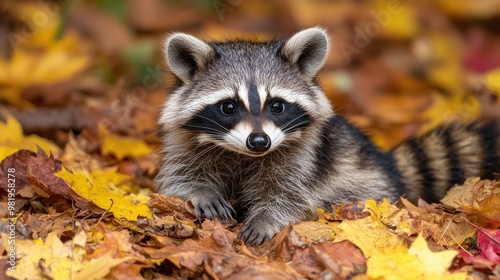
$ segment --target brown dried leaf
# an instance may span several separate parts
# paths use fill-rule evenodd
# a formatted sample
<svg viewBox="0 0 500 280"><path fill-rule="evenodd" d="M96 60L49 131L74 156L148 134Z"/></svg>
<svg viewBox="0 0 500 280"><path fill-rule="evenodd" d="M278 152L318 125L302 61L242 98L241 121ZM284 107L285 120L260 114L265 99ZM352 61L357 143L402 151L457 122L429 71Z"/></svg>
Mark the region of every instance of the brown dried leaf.
<svg viewBox="0 0 500 280"><path fill-rule="evenodd" d="M329 226L323 223L315 221L304 221L306 222L301 222L293 225L293 229L302 239L305 242L330 241L334 238L332 237L335 233L333 229Z"/></svg>
<svg viewBox="0 0 500 280"><path fill-rule="evenodd" d="M185 201L179 198L165 195L157 193L150 194L151 198L149 202L150 207L158 210L162 213L168 213L172 214L175 212L180 212L184 214L188 214L195 217L194 208L191 203Z"/></svg>
<svg viewBox="0 0 500 280"><path fill-rule="evenodd" d="M446 195L441 201L443 204L459 209L463 209L464 205L471 205L473 201L472 189L476 183L480 181L480 177L471 177L466 180L464 184L459 186L457 185L452 188L448 191Z"/></svg>
<svg viewBox="0 0 500 280"><path fill-rule="evenodd" d="M366 272L366 259L360 249L352 243L348 241L341 241L343 242L333 243L327 242L314 245L312 247L317 256L318 260L335 275L335 279L342 279L349 278L357 274Z"/></svg>

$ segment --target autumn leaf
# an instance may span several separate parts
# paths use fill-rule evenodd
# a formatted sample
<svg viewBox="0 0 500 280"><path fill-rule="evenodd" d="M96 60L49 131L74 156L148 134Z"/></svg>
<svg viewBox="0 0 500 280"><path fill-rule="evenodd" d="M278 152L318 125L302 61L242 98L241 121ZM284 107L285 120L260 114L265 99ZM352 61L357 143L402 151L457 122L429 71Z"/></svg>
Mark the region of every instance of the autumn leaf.
<svg viewBox="0 0 500 280"><path fill-rule="evenodd" d="M473 202L472 189L476 183L480 181L480 177L473 177L466 179L463 185L457 185L450 189L447 193L444 198L440 199L442 203L454 208L463 209L464 206L468 205L472 205Z"/></svg>
<svg viewBox="0 0 500 280"><path fill-rule="evenodd" d="M57 35L61 28L61 17L52 14L57 6L51 4L48 8L46 5L22 2L17 2L12 5L17 8L12 12L19 17L25 19L43 18L43 24L36 24L36 29L31 31L29 37L25 34L9 33L9 41L14 47L12 54L8 59L0 56L0 98L20 107L33 107L33 104L22 98L23 90L30 86L42 84L52 84L71 79L86 69L90 64L90 56L81 53L82 44L74 33L67 32L59 39Z"/></svg>
<svg viewBox="0 0 500 280"><path fill-rule="evenodd" d="M348 241L343 241L338 243L324 242L319 244L315 244L311 247L314 251L320 263L324 265L327 269L323 273L327 272L331 275L335 275L339 279L343 279L356 274L365 272L365 263L366 259L358 248Z"/></svg>
<svg viewBox="0 0 500 280"><path fill-rule="evenodd" d="M3 156L7 155L15 150L22 149L28 149L35 152L38 150L37 146L43 149L47 153L56 153L60 152L59 147L54 144L50 141L41 137L34 135L24 136L22 128L20 124L16 119L9 115L6 119L6 122L0 122L0 131L3 131L0 135L0 147L5 147L4 152L0 151L0 159L1 161L3 152Z"/></svg>
<svg viewBox="0 0 500 280"><path fill-rule="evenodd" d="M15 184L16 192L18 192L28 185L36 186L40 190L46 194L57 194L69 199L70 197L68 193L69 189L63 180L55 176L54 173L61 170L60 162L54 159L52 155L48 156L41 148L37 153L22 149L10 155L0 162L0 176L7 178L7 173L9 169L15 169L10 174L15 176ZM0 180L0 188L7 191L7 180Z"/></svg>
<svg viewBox="0 0 500 280"><path fill-rule="evenodd" d="M94 226L89 235L94 248L94 250L86 256L90 259L97 259L104 256L109 255L114 258L118 259L125 258L132 258L137 261L147 262L145 257L133 248L132 237L133 237L129 231L125 230L121 230L119 231L114 228L110 228L105 224L101 222Z"/></svg>
<svg viewBox="0 0 500 280"><path fill-rule="evenodd" d="M404 206L413 218L410 223L411 229L410 234L421 233L426 240L429 236L433 241L442 246L461 245L466 239L474 236L476 232L474 228L463 220L463 213L454 214L442 213L441 209L433 204L428 206L417 207L407 200L403 198L400 198Z"/></svg>
<svg viewBox="0 0 500 280"><path fill-rule="evenodd" d="M153 208L162 213L168 213L173 215L174 213L178 212L195 217L195 213L194 208L191 204L177 197L164 195L157 193L151 193L150 196L149 205Z"/></svg>
<svg viewBox="0 0 500 280"><path fill-rule="evenodd" d="M376 19L381 26L381 34L385 37L400 39L405 39L413 37L419 30L419 25L412 19L417 11L415 5L410 2L401 2L400 5L394 5L394 2L390 2L382 0L373 1L373 7L374 7L372 15L377 14Z"/></svg>
<svg viewBox="0 0 500 280"><path fill-rule="evenodd" d="M95 170L103 168L102 163L99 159L86 152L83 148L80 142L70 133L63 154L59 159L63 162L65 167L69 169Z"/></svg>
<svg viewBox="0 0 500 280"><path fill-rule="evenodd" d="M303 221L292 226L294 230L301 238L304 242L331 241L335 235L334 229L326 224L315 221Z"/></svg>
<svg viewBox="0 0 500 280"><path fill-rule="evenodd" d="M45 276L55 280L80 279L103 279L109 272L111 268L131 258L126 257L122 258L113 258L108 254L97 258L87 259L85 247L87 236L85 232L80 230L73 239L63 243L54 232L49 233L45 241L40 239L30 240L16 240L17 263L15 271L7 271L7 275L19 279L45 279ZM2 244L4 248L8 248L8 236L1 232L2 240Z"/></svg>
<svg viewBox="0 0 500 280"><path fill-rule="evenodd" d="M113 134L106 130L104 126L100 126L100 132L102 136L102 140L101 151L103 155L111 154L120 160L128 156L133 157L139 157L147 155L152 151L150 147L142 140L129 137L126 137Z"/></svg>
<svg viewBox="0 0 500 280"><path fill-rule="evenodd" d="M375 252L367 261L367 276L371 279L412 279L419 280L452 279L457 280L462 279L466 279L467 274L463 272L453 273L448 272L448 269L451 265L453 260L458 253L457 251L451 251L433 252L429 250L427 243L421 235L419 235L408 249L404 246L388 248Z"/></svg>
<svg viewBox="0 0 500 280"><path fill-rule="evenodd" d="M409 224L412 222L408 212L404 209L400 209L385 199L382 202L377 204L374 200L370 200L366 201L365 210L371 214L374 219L378 220L388 227L394 230L395 233L403 233L410 234L412 226Z"/></svg>
<svg viewBox="0 0 500 280"><path fill-rule="evenodd" d="M492 70L484 74L484 81L487 87L500 98L500 67L496 69Z"/></svg>
<svg viewBox="0 0 500 280"><path fill-rule="evenodd" d="M500 223L500 182L488 180L481 180L477 177L473 177L467 179L463 185L453 187L441 201L445 204L465 212L481 216L496 222Z"/></svg>
<svg viewBox="0 0 500 280"><path fill-rule="evenodd" d="M429 69L428 75L430 80L449 91L453 95L463 95L464 93L462 86L463 68L461 65L461 49L456 47L452 38L443 36L443 34L433 32L428 35L429 61L432 65Z"/></svg>
<svg viewBox="0 0 500 280"><path fill-rule="evenodd" d="M478 214L488 219L497 223L500 223L500 182L487 180L483 180L476 183L473 187L472 192L474 201L473 201L472 205L464 205L464 211L470 213L474 214Z"/></svg>
<svg viewBox="0 0 500 280"><path fill-rule="evenodd" d="M35 52L31 52L21 49L14 52L10 60L3 60L0 57L0 72L6 74L0 75L0 88L3 88L0 94L0 99L3 99L15 105L24 106L30 105L21 96L22 90L28 86L39 84L50 84L67 80L74 77L88 67L89 63L89 57L81 55L76 55L55 47L47 50L41 53ZM66 44L61 41L53 44Z"/></svg>
<svg viewBox="0 0 500 280"><path fill-rule="evenodd" d="M365 201L356 201L354 202L348 202L342 203L338 205L332 205L332 215L329 220L354 220L367 217L371 214L367 211L365 211L366 205Z"/></svg>
<svg viewBox="0 0 500 280"><path fill-rule="evenodd" d="M481 228L478 232L478 236L477 243L479 249L480 247L481 251L479 256L489 260L498 265L500 265L500 230L494 229Z"/></svg>
<svg viewBox="0 0 500 280"><path fill-rule="evenodd" d="M482 258L491 262L491 268L495 265L500 265L500 230L481 227L473 223L466 219L466 222L472 226L477 229L477 240L476 244L478 249L480 249L479 254L475 258ZM466 261L475 262L471 257L465 257Z"/></svg>
<svg viewBox="0 0 500 280"><path fill-rule="evenodd" d="M361 249L366 257L370 257L377 252L388 248L399 247L403 246L403 239L388 231L386 227L379 221L374 220L372 216L355 220L347 220L342 222L338 227L337 234L334 242L337 242L345 240L349 240Z"/></svg>
<svg viewBox="0 0 500 280"><path fill-rule="evenodd" d="M94 204L104 210L108 210L118 219L123 218L128 220L135 221L141 216L143 217L152 218L151 210L146 205L149 198L143 195L127 194L116 186L127 176L117 173L112 170L87 172L82 170L76 170L72 173L63 168L55 175L65 180L78 195L86 199Z"/></svg>
<svg viewBox="0 0 500 280"><path fill-rule="evenodd" d="M188 239L182 242L179 246L173 247L166 247L156 250L146 249L151 258L162 258L166 259L174 265L184 271L192 273L199 272L202 267L207 268L207 274L216 279L226 279L230 277L234 279L250 279L259 276L265 279L296 279L301 276L290 264L279 262L269 262L264 258L258 258L243 254L239 254L234 251L231 246L237 235L224 228L220 222L216 222L212 235L197 242L192 239Z"/></svg>
<svg viewBox="0 0 500 280"><path fill-rule="evenodd" d="M498 11L500 8L500 3L496 1L486 1L481 4L474 2L462 1L464 2L459 2L451 0L437 0L436 2L444 11L453 15L458 16L464 18L486 18L493 15L492 11Z"/></svg>
<svg viewBox="0 0 500 280"><path fill-rule="evenodd" d="M4 160L5 158L14 153L19 150L15 148L12 148L4 146L0 146L0 162Z"/></svg>

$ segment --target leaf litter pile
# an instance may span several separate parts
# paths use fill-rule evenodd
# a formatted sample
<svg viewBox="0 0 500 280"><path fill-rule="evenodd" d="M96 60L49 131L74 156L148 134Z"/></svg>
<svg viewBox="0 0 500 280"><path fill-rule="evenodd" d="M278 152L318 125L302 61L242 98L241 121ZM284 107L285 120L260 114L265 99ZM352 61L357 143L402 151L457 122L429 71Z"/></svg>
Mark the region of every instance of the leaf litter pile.
<svg viewBox="0 0 500 280"><path fill-rule="evenodd" d="M500 35L495 28L500 20L499 7L494 0L480 5L442 0L417 3L401 1L402 9L391 17L367 45L360 46L357 33L388 9L389 1L288 1L286 5L279 1L223 1L207 8L199 1L183 4L158 0L100 1L65 1L64 5L48 1L5 1L0 4L0 38L8 38L0 43L0 279L181 279L188 278L219 279L499 279L500 272L500 181L468 178L464 184L451 189L439 205L401 199L393 204L383 201L356 201L316 210L316 215L307 221L288 226L270 241L260 246L249 247L236 238L242 224L222 224L218 221L196 220L191 203L176 198L152 193L153 181L159 159L157 115L166 96L166 83L169 79L163 69L160 40L168 31L181 30L202 36L217 38L232 34L262 39L271 38L269 34L288 35L301 28L321 24L335 35L330 58L321 77L322 84L340 113L368 131L377 144L386 150L408 136L422 133L449 118L465 122L500 117L500 55ZM348 32L342 28L350 24L357 26Z"/></svg>

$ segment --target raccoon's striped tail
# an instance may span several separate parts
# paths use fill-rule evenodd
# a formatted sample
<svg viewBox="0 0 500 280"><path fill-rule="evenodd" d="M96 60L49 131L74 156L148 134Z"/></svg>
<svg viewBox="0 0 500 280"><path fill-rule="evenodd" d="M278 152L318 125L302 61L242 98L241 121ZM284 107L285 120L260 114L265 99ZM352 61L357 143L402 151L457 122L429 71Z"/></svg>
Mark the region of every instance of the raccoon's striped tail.
<svg viewBox="0 0 500 280"><path fill-rule="evenodd" d="M479 176L484 179L497 177L500 172L500 120L481 125L475 123L467 125L453 124L441 126L417 138L414 138L400 144L390 151L395 159L398 168L403 177L406 188L405 192L408 199L422 198L428 202L436 202L444 196L449 188L456 184L462 184L466 178L473 176Z"/></svg>

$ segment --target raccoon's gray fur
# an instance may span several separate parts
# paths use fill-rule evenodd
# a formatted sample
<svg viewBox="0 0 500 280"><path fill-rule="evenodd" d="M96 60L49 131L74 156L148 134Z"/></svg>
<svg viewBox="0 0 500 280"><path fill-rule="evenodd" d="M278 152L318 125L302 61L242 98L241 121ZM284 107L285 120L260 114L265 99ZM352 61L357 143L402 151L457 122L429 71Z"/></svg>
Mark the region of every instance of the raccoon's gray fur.
<svg viewBox="0 0 500 280"><path fill-rule="evenodd" d="M327 56L329 49L329 37L323 29L316 27L299 32L285 41L258 42L236 41L207 43L187 34L176 33L168 37L165 44L165 52L169 66L177 78L177 82L166 102L160 120L163 132L163 160L157 179L158 192L193 202L197 217L229 219L236 214L227 199L236 199L238 206L246 211L240 237L249 244L259 244L269 239L286 225L304 219L316 207L328 207L332 204L346 201L385 198L394 201L406 192L408 198L439 199L451 185L473 175L491 176L493 171L500 171L500 148L499 124L442 127L421 138L407 141L388 153L383 153L358 130L336 114L316 81L316 76Z"/></svg>

